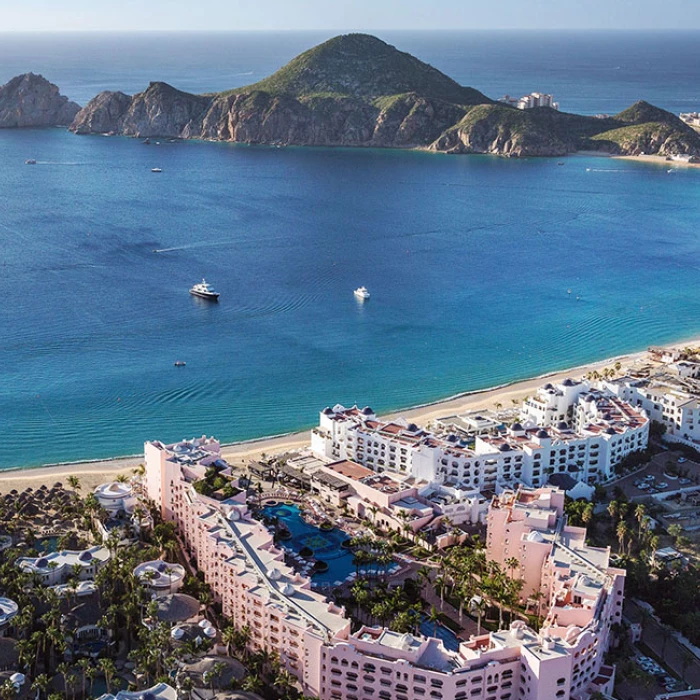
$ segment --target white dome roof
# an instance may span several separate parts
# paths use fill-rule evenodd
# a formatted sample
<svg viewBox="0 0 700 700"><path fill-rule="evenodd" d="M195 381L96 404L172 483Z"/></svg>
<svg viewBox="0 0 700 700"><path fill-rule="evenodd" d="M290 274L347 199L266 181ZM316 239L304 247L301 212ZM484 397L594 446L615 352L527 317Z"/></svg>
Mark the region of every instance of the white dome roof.
<svg viewBox="0 0 700 700"><path fill-rule="evenodd" d="M281 574L279 570L276 568L271 568L267 570L267 575L270 580L278 580L281 578Z"/></svg>
<svg viewBox="0 0 700 700"><path fill-rule="evenodd" d="M296 589L291 584L287 583L283 586L283 587L281 591L283 595L288 596L288 597L294 595Z"/></svg>
<svg viewBox="0 0 700 700"><path fill-rule="evenodd" d="M180 627L176 627L171 630L171 637L176 640L177 640L181 639L184 635L184 630Z"/></svg>

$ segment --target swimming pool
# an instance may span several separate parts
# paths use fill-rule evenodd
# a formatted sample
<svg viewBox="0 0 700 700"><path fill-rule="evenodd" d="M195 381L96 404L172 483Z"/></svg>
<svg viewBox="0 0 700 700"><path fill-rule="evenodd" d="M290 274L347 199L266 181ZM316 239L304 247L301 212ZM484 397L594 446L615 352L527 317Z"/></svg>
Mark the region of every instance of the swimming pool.
<svg viewBox="0 0 700 700"><path fill-rule="evenodd" d="M450 651L459 651L460 641L456 635L451 629L440 623L437 626L437 632L435 629L435 624L429 621L428 616L424 614L419 628L421 633L427 637L436 637L442 641L446 649Z"/></svg>
<svg viewBox="0 0 700 700"><path fill-rule="evenodd" d="M57 547L59 536L48 536L36 540L34 544L34 548L41 554L45 554L55 552L57 551Z"/></svg>
<svg viewBox="0 0 700 700"><path fill-rule="evenodd" d="M281 541L279 544L297 554L306 547L312 550L314 559L325 561L329 567L327 571L312 573L312 580L319 584L332 584L345 581L348 577L356 571L353 553L341 546L342 542L348 539L348 535L337 527L327 531L306 523L302 518L300 508L294 504L277 503L273 505L264 506L262 510L263 515L269 518L276 518L285 524L291 535L291 539ZM375 564L372 570L376 570Z"/></svg>

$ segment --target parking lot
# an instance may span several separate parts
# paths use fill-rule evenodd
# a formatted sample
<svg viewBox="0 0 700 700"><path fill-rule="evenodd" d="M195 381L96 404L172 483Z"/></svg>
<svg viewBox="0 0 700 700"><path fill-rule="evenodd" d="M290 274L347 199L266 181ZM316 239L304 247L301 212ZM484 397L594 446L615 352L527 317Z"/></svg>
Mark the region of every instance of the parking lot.
<svg viewBox="0 0 700 700"><path fill-rule="evenodd" d="M647 467L640 471L619 480L615 485L620 487L631 500L643 500L645 496L650 496L666 492L697 486L700 479L700 464L684 458L681 453L668 450L655 455ZM675 464L679 471L688 473L687 475L679 476L669 475L667 471L669 463Z"/></svg>

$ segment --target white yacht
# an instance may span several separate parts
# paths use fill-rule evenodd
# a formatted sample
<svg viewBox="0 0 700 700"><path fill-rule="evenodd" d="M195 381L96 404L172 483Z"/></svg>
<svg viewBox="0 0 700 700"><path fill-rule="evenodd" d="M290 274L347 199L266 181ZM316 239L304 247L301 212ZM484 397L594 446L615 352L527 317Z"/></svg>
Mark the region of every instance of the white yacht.
<svg viewBox="0 0 700 700"><path fill-rule="evenodd" d="M155 167L151 169L152 174L153 173L162 173L162 169L158 167Z"/></svg>
<svg viewBox="0 0 700 700"><path fill-rule="evenodd" d="M362 300L366 300L370 298L370 294L366 287L362 286L354 290L354 294L357 298Z"/></svg>
<svg viewBox="0 0 700 700"><path fill-rule="evenodd" d="M209 284L203 279L201 283L196 284L188 291L193 295L205 299L213 301L217 301L219 297L219 293L214 291L211 285Z"/></svg>

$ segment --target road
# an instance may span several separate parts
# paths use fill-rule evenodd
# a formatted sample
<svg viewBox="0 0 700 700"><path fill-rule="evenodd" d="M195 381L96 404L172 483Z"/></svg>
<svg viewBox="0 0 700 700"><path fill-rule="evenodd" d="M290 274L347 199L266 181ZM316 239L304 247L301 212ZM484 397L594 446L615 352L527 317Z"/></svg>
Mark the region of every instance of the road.
<svg viewBox="0 0 700 700"><path fill-rule="evenodd" d="M626 619L632 622L641 622L643 627L642 641L680 677L695 688L700 688L700 660L682 645L672 636L667 639L664 653L664 636L661 624L652 617L644 617L641 608L634 601L627 599L624 606L624 614ZM683 659L687 656L691 661L684 671L683 666Z"/></svg>

